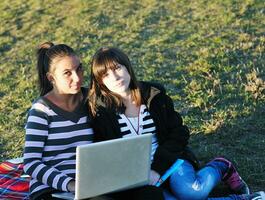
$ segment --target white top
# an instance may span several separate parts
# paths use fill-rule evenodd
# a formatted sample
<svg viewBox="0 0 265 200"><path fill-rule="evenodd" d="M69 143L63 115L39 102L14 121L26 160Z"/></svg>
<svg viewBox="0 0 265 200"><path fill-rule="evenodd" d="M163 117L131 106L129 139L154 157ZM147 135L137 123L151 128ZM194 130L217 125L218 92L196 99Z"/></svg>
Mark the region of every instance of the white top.
<svg viewBox="0 0 265 200"><path fill-rule="evenodd" d="M152 146L151 161L153 161L153 158L156 150L158 146L158 142L156 134L156 128L153 120L146 106L147 105L142 104L140 107L139 116L137 117L127 117L123 114L119 114L118 116L118 120L123 137L129 137L148 133L152 133L153 134L152 141Z"/></svg>

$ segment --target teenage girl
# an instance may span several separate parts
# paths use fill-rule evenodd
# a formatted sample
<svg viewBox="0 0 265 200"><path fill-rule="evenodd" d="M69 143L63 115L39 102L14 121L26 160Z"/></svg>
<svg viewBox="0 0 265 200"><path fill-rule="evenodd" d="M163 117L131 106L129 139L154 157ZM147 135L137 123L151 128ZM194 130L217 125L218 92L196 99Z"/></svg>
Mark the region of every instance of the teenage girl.
<svg viewBox="0 0 265 200"><path fill-rule="evenodd" d="M247 184L241 178L231 162L223 158L217 158L208 163L206 166L197 171L198 163L195 157L188 148L189 132L188 128L183 124L181 116L175 111L172 100L165 92L164 88L160 85L137 81L128 57L125 53L116 48L102 48L97 51L92 60L89 99L89 104L95 140L99 141L125 137L130 137L148 133L153 133L152 148L152 160L150 181L150 185L154 185L165 172L178 158L184 159L184 163L180 167L174 174L170 176L169 180L163 184L165 199L170 200L202 200L207 199L209 194L214 187L221 181L225 182L232 191L242 195L230 195L229 197L215 198L226 200L238 199L245 200L253 199L258 196L261 199L265 199L263 192L255 193L250 195Z"/></svg>
<svg viewBox="0 0 265 200"><path fill-rule="evenodd" d="M80 145L92 143L93 134L88 117L85 100L87 95L87 90L81 87L83 82L83 69L80 60L72 48L64 44L55 45L49 41L40 45L37 52L37 66L39 82L40 96L33 104L28 114L26 126L26 134L24 154L24 170L31 177L30 186L30 199L52 199L51 194L56 191L67 191L74 192L75 179L75 173L76 147Z"/></svg>

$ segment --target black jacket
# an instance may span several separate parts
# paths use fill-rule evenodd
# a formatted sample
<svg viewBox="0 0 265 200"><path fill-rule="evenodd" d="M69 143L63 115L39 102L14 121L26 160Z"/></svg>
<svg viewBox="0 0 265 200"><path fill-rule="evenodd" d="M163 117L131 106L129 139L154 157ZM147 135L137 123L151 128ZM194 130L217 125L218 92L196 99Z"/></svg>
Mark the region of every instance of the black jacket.
<svg viewBox="0 0 265 200"><path fill-rule="evenodd" d="M190 135L189 131L187 126L183 125L183 121L179 113L174 110L174 106L172 101L170 97L166 94L165 90L161 85L153 83L144 82L140 82L140 89L142 97L142 103L146 105L148 109L156 127L157 138L159 145L155 153L153 162L151 168L156 171L161 175L170 167L177 158L185 159L191 162L196 169L199 163L193 153L189 150L188 146L188 142ZM114 110L107 109L101 101L98 105L98 110L96 116L91 116L92 122L92 126L94 131L95 141L100 141L118 138L122 137L116 114Z"/></svg>

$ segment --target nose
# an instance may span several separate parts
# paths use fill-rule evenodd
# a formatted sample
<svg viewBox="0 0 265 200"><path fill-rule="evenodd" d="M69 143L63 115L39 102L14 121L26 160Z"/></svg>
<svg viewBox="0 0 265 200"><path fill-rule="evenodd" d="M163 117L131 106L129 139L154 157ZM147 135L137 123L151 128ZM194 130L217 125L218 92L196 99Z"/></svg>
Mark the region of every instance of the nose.
<svg viewBox="0 0 265 200"><path fill-rule="evenodd" d="M111 70L109 73L109 75L113 81L120 79L119 78L118 74L114 71Z"/></svg>
<svg viewBox="0 0 265 200"><path fill-rule="evenodd" d="M79 82L81 79L80 75L78 73L74 72L72 75L72 80L75 82Z"/></svg>

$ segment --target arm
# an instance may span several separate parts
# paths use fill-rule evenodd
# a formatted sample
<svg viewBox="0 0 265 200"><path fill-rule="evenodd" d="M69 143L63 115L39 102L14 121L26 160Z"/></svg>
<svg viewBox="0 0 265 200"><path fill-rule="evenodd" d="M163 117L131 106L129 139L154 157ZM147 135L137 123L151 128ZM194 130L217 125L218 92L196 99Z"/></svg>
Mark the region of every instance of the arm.
<svg viewBox="0 0 265 200"><path fill-rule="evenodd" d="M54 167L45 165L43 161L43 154L45 147L46 140L48 139L48 117L46 113L42 111L32 108L29 113L26 126L26 133L24 155L24 171L34 179L44 184L56 189L64 191L68 191L67 186L72 179L72 178L66 175L58 170Z"/></svg>
<svg viewBox="0 0 265 200"><path fill-rule="evenodd" d="M185 150L187 146L190 135L188 128L184 124L183 126L183 121L179 113L174 110L174 106L172 101L170 97L163 93L159 95L159 105L158 103L151 105L156 110L152 114L156 122L157 129L158 133L159 147L158 147L154 156L154 160L151 167L161 175L179 158L189 160L185 155ZM155 113L159 113L159 115L155 116Z"/></svg>

